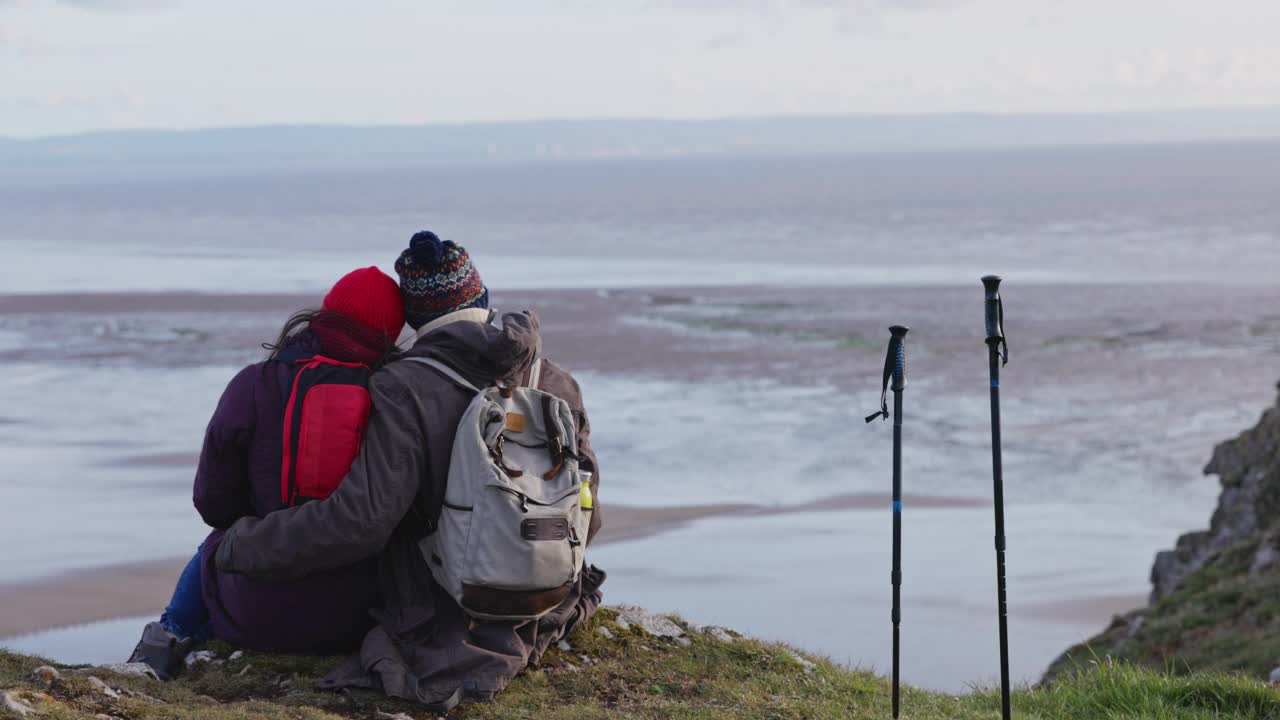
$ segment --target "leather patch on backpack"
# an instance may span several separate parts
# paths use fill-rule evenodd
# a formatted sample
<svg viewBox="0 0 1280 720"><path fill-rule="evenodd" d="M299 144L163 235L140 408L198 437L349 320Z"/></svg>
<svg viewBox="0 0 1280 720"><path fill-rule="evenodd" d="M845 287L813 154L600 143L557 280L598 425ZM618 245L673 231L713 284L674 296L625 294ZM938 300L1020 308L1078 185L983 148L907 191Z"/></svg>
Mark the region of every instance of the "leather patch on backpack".
<svg viewBox="0 0 1280 720"><path fill-rule="evenodd" d="M521 616L535 617L548 611L562 604L576 585L572 581L558 588L540 591L507 591L473 585L463 584L460 600L460 604L467 612L496 617Z"/></svg>
<svg viewBox="0 0 1280 720"><path fill-rule="evenodd" d="M524 540L533 541L563 541L567 539L569 534L569 524L566 518L536 518L523 520L520 526L521 536Z"/></svg>
<svg viewBox="0 0 1280 720"><path fill-rule="evenodd" d="M518 413L507 413L506 418L506 430L516 433L521 433L525 432L527 419L525 415Z"/></svg>

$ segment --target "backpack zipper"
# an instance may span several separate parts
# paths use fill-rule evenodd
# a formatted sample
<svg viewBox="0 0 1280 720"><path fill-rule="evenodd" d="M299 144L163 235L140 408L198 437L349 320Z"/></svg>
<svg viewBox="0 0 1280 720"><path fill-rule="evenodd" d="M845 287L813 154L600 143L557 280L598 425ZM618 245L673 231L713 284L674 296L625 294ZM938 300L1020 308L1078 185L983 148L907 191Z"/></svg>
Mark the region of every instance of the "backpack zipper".
<svg viewBox="0 0 1280 720"><path fill-rule="evenodd" d="M529 505L534 505L544 507L551 507L572 496L578 495L581 489L575 489L556 499L546 502L531 499L526 495L516 490L497 484L489 486L515 496L520 500L521 511L525 513L529 512Z"/></svg>

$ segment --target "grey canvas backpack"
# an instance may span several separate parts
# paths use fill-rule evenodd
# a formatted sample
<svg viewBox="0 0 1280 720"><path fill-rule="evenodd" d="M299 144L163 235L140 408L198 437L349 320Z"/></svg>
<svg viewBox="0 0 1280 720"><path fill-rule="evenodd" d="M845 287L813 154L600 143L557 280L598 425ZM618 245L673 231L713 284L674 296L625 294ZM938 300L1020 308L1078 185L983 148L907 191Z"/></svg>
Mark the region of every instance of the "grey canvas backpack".
<svg viewBox="0 0 1280 720"><path fill-rule="evenodd" d="M434 359L410 358L428 366L475 395L458 425L451 455L445 497L436 531L420 544L435 580L473 617L496 620L524 620L538 618L555 608L569 595L583 568L589 515L590 499L579 467L576 426L567 402L537 388L543 366L539 357L534 359L528 386L475 387L447 365Z"/></svg>

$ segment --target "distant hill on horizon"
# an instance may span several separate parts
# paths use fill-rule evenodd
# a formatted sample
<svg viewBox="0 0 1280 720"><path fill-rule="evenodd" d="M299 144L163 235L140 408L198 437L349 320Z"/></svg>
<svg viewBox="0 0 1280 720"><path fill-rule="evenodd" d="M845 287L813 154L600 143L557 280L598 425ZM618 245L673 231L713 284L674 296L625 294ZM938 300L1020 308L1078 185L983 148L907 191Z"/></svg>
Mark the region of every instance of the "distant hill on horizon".
<svg viewBox="0 0 1280 720"><path fill-rule="evenodd" d="M579 161L596 159L952 151L1073 146L1280 139L1280 106L1230 109L1153 111L1106 114L988 114L789 116L694 120L640 119L557 120L418 126L364 126L308 125L170 130L151 129L95 132L28 139L0 138L0 173L13 177L108 169L126 174L174 171L233 172L324 168L368 168L430 164Z"/></svg>

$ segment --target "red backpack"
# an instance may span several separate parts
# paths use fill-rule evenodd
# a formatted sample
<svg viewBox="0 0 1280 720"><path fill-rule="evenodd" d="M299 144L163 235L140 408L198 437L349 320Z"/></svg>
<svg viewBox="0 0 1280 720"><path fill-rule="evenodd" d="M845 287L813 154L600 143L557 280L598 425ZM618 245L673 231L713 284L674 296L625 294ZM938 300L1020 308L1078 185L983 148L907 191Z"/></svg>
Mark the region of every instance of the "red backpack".
<svg viewBox="0 0 1280 720"><path fill-rule="evenodd" d="M284 414L281 499L287 507L327 497L338 487L358 453L371 408L368 384L371 369L363 364L342 362L319 355L296 357L283 356L281 360L298 366Z"/></svg>

